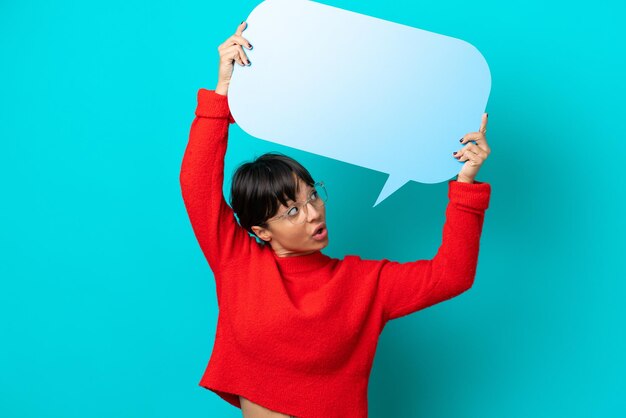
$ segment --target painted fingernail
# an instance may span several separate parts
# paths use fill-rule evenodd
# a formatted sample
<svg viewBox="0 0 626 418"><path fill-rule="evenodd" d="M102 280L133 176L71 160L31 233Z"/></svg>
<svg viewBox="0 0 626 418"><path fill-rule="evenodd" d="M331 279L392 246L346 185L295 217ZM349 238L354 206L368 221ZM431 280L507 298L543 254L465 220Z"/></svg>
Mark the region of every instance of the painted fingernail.
<svg viewBox="0 0 626 418"><path fill-rule="evenodd" d="M453 155L456 155L457 153L458 152L453 152Z"/></svg>
<svg viewBox="0 0 626 418"><path fill-rule="evenodd" d="M461 142L463 141L463 138L462 138L458 141Z"/></svg>
<svg viewBox="0 0 626 418"><path fill-rule="evenodd" d="M252 49L254 47L250 44L248 44L249 49Z"/></svg>

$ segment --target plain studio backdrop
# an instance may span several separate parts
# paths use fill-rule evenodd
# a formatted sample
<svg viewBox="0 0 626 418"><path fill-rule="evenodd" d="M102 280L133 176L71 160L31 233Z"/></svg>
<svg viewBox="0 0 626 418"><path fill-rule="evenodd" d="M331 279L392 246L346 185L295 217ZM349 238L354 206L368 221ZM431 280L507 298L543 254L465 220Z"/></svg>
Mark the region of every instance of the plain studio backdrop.
<svg viewBox="0 0 626 418"><path fill-rule="evenodd" d="M241 412L197 384L210 356L218 314L212 273L195 239L180 196L179 170L195 109L197 88L215 89L219 56L217 48L249 14L257 2L109 2L1 2L0 7L0 281L0 417L241 417ZM485 217L475 284L467 293L388 324L381 336L369 386L369 416L446 418L607 417L626 416L624 272L624 177L622 149L618 144L623 118L624 33L618 30L617 2L596 2L576 8L568 2L430 2L337 0L326 4L466 40L477 47L489 63L492 76L487 137L493 152L476 178L492 185L491 203ZM223 190L227 194L235 165L271 150L293 156L328 185L330 245L323 252L336 258L355 253L365 258L404 261L432 258L441 242L448 185L409 182L374 209L372 205L387 178L387 174L253 138L231 124ZM307 50L306 46L285 55L285 68ZM403 65L403 56L384 56L391 68ZM411 117L411 108L397 118Z"/></svg>

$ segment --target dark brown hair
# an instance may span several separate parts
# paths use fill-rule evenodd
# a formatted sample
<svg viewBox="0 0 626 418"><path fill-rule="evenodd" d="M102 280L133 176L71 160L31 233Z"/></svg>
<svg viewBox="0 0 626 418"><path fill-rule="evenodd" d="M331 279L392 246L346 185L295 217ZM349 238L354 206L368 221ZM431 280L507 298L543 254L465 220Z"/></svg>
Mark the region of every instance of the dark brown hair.
<svg viewBox="0 0 626 418"><path fill-rule="evenodd" d="M237 216L240 225L253 235L251 227L255 225L267 228L266 221L275 215L281 204L287 206L287 198L296 201L298 192L298 183L296 178L301 178L308 186L314 186L314 181L308 170L295 160L283 154L277 153L266 153L250 162L242 163L236 170L233 176L231 187L230 205ZM267 244L262 239L260 243Z"/></svg>

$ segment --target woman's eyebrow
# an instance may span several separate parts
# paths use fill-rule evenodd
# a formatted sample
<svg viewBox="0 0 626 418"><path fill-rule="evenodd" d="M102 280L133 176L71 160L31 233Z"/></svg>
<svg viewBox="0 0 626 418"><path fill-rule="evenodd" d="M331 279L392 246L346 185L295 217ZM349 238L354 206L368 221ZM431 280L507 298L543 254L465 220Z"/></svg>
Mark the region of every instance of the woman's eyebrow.
<svg viewBox="0 0 626 418"><path fill-rule="evenodd" d="M308 197L309 194L312 194L310 193L316 189L313 187L311 188L309 188L306 195ZM295 203L298 202L291 199L291 198L287 198L286 202L289 203ZM285 197L287 197L286 195Z"/></svg>
<svg viewBox="0 0 626 418"><path fill-rule="evenodd" d="M316 188L314 188L309 188L306 194L307 199L308 197L315 189Z"/></svg>

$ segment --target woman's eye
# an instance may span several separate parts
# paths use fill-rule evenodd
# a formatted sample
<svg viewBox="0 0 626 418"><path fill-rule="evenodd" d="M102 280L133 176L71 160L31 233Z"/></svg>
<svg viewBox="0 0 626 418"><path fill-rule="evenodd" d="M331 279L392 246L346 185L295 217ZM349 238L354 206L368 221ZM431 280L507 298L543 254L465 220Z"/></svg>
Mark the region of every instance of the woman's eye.
<svg viewBox="0 0 626 418"><path fill-rule="evenodd" d="M287 214L289 215L287 216L293 216L297 215L298 211L298 208L296 207L294 207L290 209Z"/></svg>
<svg viewBox="0 0 626 418"><path fill-rule="evenodd" d="M312 197L313 199L311 200L316 200L318 196L318 195L317 191L316 191L312 193Z"/></svg>

